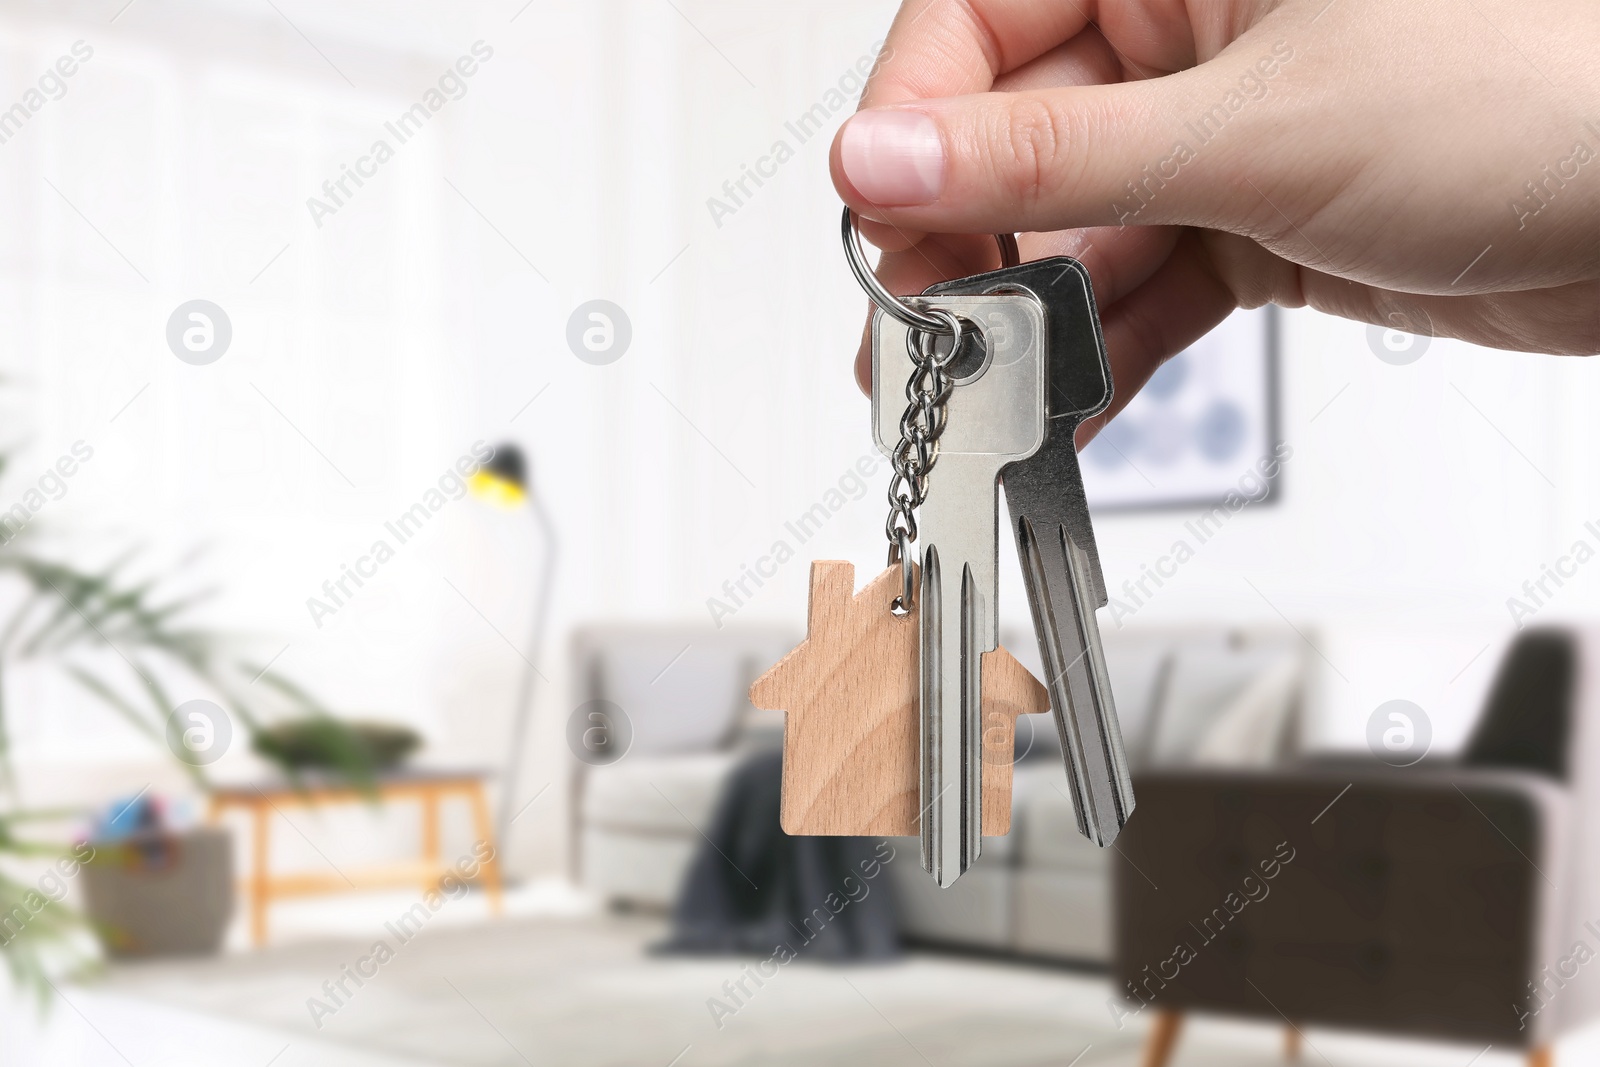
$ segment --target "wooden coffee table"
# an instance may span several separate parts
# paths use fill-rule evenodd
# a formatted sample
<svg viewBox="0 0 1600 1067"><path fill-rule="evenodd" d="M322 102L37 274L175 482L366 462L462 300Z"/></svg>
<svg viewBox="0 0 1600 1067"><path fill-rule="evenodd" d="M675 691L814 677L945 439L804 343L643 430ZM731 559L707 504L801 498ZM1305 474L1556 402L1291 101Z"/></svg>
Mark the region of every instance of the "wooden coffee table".
<svg viewBox="0 0 1600 1067"><path fill-rule="evenodd" d="M401 770L378 775L372 790L364 790L346 780L306 776L297 785L285 779L215 787L210 798L210 820L218 823L230 808L247 812L252 822L252 861L250 875L242 881L250 897L250 927L253 944L264 945L268 935L268 909L275 900L353 890L415 886L425 891L438 888L444 876L457 873L441 859L438 814L446 799L464 800L470 807L476 838L492 850L471 880L485 886L494 915L503 913L503 889L497 849L484 788L485 771ZM394 864L336 869L331 873L303 872L274 875L270 869L272 816L288 809L333 804L372 803L375 798L381 803L415 800L421 808L420 854L417 859Z"/></svg>

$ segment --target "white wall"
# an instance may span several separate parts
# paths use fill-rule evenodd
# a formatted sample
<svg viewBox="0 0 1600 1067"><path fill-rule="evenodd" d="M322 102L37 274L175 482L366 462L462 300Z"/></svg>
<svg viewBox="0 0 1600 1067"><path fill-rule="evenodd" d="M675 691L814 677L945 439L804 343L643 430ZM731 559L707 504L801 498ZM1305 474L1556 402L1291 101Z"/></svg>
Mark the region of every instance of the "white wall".
<svg viewBox="0 0 1600 1067"><path fill-rule="evenodd" d="M890 3L510 3L464 5L281 3L300 33L254 5L136 5L111 25L99 6L20 10L0 20L26 73L61 43L92 35L98 58L0 157L0 190L40 225L13 231L0 353L37 383L31 430L40 466L79 435L102 434L101 460L49 518L99 544L140 535L168 552L214 540L208 573L230 589L218 618L259 631L268 654L287 644L281 666L345 707L404 717L428 731L441 758L498 764L533 582L531 537L517 519L454 503L351 604L318 630L303 603L476 438L520 440L561 529L562 562L525 795L562 776L567 693L561 636L577 621L624 618L707 620L707 602L871 450L867 405L849 373L865 304L840 255L825 132L801 144L787 128L870 52L893 11ZM1284 317L1282 436L1293 446L1278 502L1241 513L1132 622L1293 620L1315 641L1320 668L1315 739L1356 745L1376 704L1405 696L1431 713L1442 745L1458 741L1512 625L1504 602L1600 516L1591 459L1596 364L1490 353L1439 340L1411 367L1378 361L1361 327L1299 312ZM76 793L139 780L149 749L63 689L42 684L19 723L40 782L78 766ZM323 177L364 150L376 126L480 38L496 50L468 89L342 213L315 228L303 205ZM883 469L735 618L800 623L809 558L851 558L863 576L882 565ZM236 351L210 368L187 368L166 352L160 331L173 305L204 293L235 312ZM1113 591L1166 551L1190 512L1104 516L1096 528ZM633 322L632 348L609 367L581 363L564 341L568 314L596 296L620 303ZM559 863L562 790L554 787L516 828L525 871ZM720 226L706 204L782 138L795 154ZM41 184L53 179L152 280L144 285ZM1591 615L1600 589L1585 569L1539 618ZM350 476L354 490L260 399L265 392ZM1026 610L1006 545L1003 614L1026 626ZM92 154L65 151L125 112ZM151 389L113 425L105 419L146 380ZM290 250L256 282L249 280L284 243Z"/></svg>

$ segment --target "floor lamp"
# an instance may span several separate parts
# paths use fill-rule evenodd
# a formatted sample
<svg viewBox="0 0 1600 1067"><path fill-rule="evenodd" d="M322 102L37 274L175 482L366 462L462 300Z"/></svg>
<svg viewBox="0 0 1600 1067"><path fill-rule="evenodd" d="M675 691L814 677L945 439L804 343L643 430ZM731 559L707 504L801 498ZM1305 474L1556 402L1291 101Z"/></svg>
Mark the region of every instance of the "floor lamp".
<svg viewBox="0 0 1600 1067"><path fill-rule="evenodd" d="M533 704L532 697L534 680L538 673L535 662L543 643L548 618L557 552L557 539L543 501L534 491L527 462L522 449L512 442L496 446L492 457L472 475L470 486L474 495L502 508L527 512L537 526L543 546L543 555L533 622L522 677L512 715L511 749L508 755L496 830L502 854L508 849L510 824L514 817L513 809Z"/></svg>

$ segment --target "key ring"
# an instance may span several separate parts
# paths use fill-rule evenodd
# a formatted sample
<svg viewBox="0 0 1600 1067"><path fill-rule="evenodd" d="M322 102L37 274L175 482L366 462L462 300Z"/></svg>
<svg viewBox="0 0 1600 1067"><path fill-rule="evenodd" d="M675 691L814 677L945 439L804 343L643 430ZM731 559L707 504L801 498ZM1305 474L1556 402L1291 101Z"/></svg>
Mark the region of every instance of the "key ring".
<svg viewBox="0 0 1600 1067"><path fill-rule="evenodd" d="M868 264L862 247L857 220L850 208L845 206L842 218L842 235L847 261L853 274L874 303L881 309L909 328L931 334L950 335L952 331L949 323L945 320L913 308L887 291ZM1021 260L1015 236L1011 234L996 234L995 239L999 248L1003 267L1016 266Z"/></svg>

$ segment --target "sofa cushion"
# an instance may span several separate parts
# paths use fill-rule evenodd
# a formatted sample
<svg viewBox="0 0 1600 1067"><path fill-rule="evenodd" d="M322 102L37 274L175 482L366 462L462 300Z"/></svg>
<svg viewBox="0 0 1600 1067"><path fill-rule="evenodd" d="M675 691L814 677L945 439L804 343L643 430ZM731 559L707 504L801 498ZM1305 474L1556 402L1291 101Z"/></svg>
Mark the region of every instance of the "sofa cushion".
<svg viewBox="0 0 1600 1067"><path fill-rule="evenodd" d="M987 851L989 839L985 839L985 854L952 887L941 889L919 865L919 842L914 838L894 838L897 856L888 866L903 935L914 939L994 949L1008 948L1012 923L1012 890L1014 870L993 862Z"/></svg>
<svg viewBox="0 0 1600 1067"><path fill-rule="evenodd" d="M581 817L585 825L636 831L649 831L697 838L706 825L736 756L730 752L710 752L664 757L628 756L614 764L592 768L586 772Z"/></svg>
<svg viewBox="0 0 1600 1067"><path fill-rule="evenodd" d="M1108 632L1103 639L1103 652L1130 765L1138 766L1148 742L1148 726L1175 643L1173 636L1150 634L1130 635ZM1018 718L1016 749L1018 758L1061 761L1061 748L1053 717L1043 715ZM1037 677L1043 677L1036 645L1031 634L1009 634L1005 646Z"/></svg>
<svg viewBox="0 0 1600 1067"><path fill-rule="evenodd" d="M701 841L697 836L691 840L679 836L614 830L601 827L590 827L583 831L580 844L580 879L583 887L608 903L619 902L656 909L668 909L674 905L682 881Z"/></svg>
<svg viewBox="0 0 1600 1067"><path fill-rule="evenodd" d="M980 861L995 864L1009 864L1013 862L1016 853L1019 836L1016 832L1016 816L1015 789L1013 789L1013 813L1012 832L1002 836L993 836L985 835L982 839ZM913 845L917 845L916 839L912 839Z"/></svg>
<svg viewBox="0 0 1600 1067"><path fill-rule="evenodd" d="M1301 688L1303 660L1297 655L1283 654L1254 677L1221 712L1194 749L1191 761L1197 765L1237 766L1269 766L1282 755L1292 712Z"/></svg>
<svg viewBox="0 0 1600 1067"><path fill-rule="evenodd" d="M1034 763L1018 769L1014 787L1014 827L1012 837L1017 838L1017 863L1024 867L1103 874L1107 869L1105 851L1080 834L1064 771L1060 764Z"/></svg>
<svg viewBox="0 0 1600 1067"><path fill-rule="evenodd" d="M727 644L687 641L682 634L637 635L608 647L599 662L597 688L601 697L616 704L628 717L633 729L632 751L647 754L702 750L718 746L727 741L742 710L749 705L746 696L752 669L739 649Z"/></svg>
<svg viewBox="0 0 1600 1067"><path fill-rule="evenodd" d="M1104 641L1104 655L1123 738L1125 753L1132 768L1142 764L1151 741L1149 726L1172 656L1172 643L1151 637Z"/></svg>
<svg viewBox="0 0 1600 1067"><path fill-rule="evenodd" d="M1181 649L1174 657L1161 702L1155 716L1147 763L1154 768L1191 764L1202 751L1207 763L1236 765L1268 762L1278 754L1275 748L1262 757L1261 736L1274 741L1282 736L1299 692L1299 666L1294 654L1272 645L1248 648Z"/></svg>

